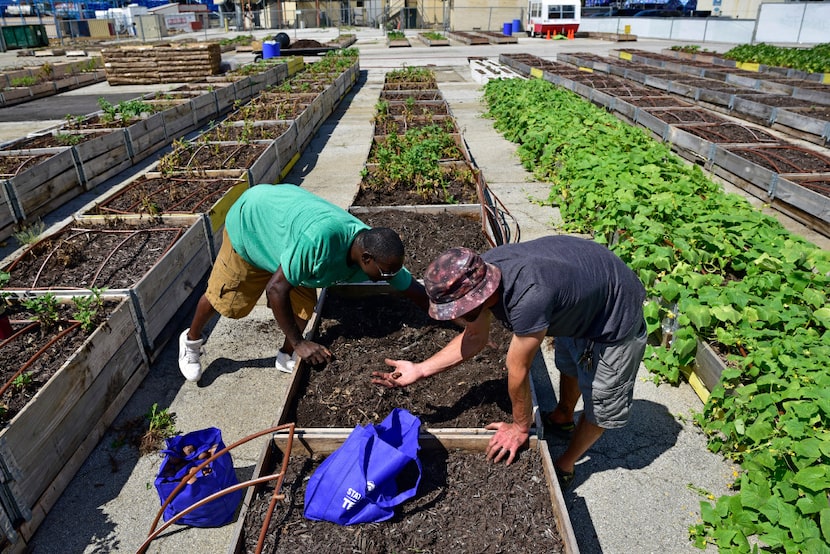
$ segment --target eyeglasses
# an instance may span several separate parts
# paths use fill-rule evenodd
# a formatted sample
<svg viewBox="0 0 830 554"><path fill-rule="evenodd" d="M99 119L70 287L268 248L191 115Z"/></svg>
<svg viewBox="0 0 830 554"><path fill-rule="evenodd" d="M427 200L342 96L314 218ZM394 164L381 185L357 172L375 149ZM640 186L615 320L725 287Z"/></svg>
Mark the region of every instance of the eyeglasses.
<svg viewBox="0 0 830 554"><path fill-rule="evenodd" d="M379 276L383 279L392 279L400 272L402 268L397 270L393 272L385 272L378 264L376 260L373 257L372 260L379 272Z"/></svg>

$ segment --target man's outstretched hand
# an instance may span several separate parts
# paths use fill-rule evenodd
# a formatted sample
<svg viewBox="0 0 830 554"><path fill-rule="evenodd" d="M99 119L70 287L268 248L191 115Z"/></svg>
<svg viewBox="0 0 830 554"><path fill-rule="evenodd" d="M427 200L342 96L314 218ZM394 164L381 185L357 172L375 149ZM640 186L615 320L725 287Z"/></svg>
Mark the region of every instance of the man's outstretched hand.
<svg viewBox="0 0 830 554"><path fill-rule="evenodd" d="M376 385L383 386L390 388L403 387L413 383L419 380L423 377L412 362L401 360L394 360L386 358L385 363L394 368L392 372L384 372L376 371L372 373L372 383Z"/></svg>

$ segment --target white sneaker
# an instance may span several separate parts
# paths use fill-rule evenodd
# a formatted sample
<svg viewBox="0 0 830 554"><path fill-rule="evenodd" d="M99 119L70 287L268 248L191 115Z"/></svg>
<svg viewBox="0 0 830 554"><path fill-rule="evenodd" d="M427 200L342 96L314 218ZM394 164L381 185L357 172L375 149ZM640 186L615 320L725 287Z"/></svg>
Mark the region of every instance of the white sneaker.
<svg viewBox="0 0 830 554"><path fill-rule="evenodd" d="M279 371L287 373L292 373L296 365L296 352L290 355L279 350L278 349L275 362L275 366Z"/></svg>
<svg viewBox="0 0 830 554"><path fill-rule="evenodd" d="M189 328L180 335L179 342L179 355L178 359L180 371L188 381L197 382L201 376L203 371L201 365L200 359L202 352L203 339L193 340L188 340L187 335Z"/></svg>

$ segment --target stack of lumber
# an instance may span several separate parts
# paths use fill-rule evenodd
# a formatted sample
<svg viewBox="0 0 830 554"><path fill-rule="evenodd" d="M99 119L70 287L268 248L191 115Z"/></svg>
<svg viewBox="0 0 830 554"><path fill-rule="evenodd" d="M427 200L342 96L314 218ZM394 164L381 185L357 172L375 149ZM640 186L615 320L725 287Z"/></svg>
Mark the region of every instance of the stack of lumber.
<svg viewBox="0 0 830 554"><path fill-rule="evenodd" d="M173 83L199 81L210 75L214 75L220 73L221 57L221 49L219 43L194 43L192 44L174 44L131 46L105 48L101 51L108 83L112 85Z"/></svg>

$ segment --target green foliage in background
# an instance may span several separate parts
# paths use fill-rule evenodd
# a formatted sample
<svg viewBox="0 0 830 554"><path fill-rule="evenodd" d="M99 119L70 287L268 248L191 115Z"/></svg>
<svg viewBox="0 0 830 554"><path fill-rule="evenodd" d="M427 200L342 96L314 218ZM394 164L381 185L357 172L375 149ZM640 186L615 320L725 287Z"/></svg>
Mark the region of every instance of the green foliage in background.
<svg viewBox="0 0 830 554"><path fill-rule="evenodd" d="M484 93L496 128L519 145L518 152L525 167L538 178L552 183L549 203L559 206L567 231L587 233L616 252L638 274L649 292L645 312L650 332L657 332L666 320L675 319L678 327L669 348L649 346L644 363L659 378L677 384L683 368L693 363L698 339L714 344L727 360L727 369L696 420L707 435L710 449L742 464L734 495L701 502L702 523L689 530L697 547L715 543L722 552L830 552L830 430L830 375L825 368L830 357L830 254L786 231L776 220L761 214L741 197L725 193L696 166L687 166L665 146L574 94L542 80L489 80Z"/></svg>

